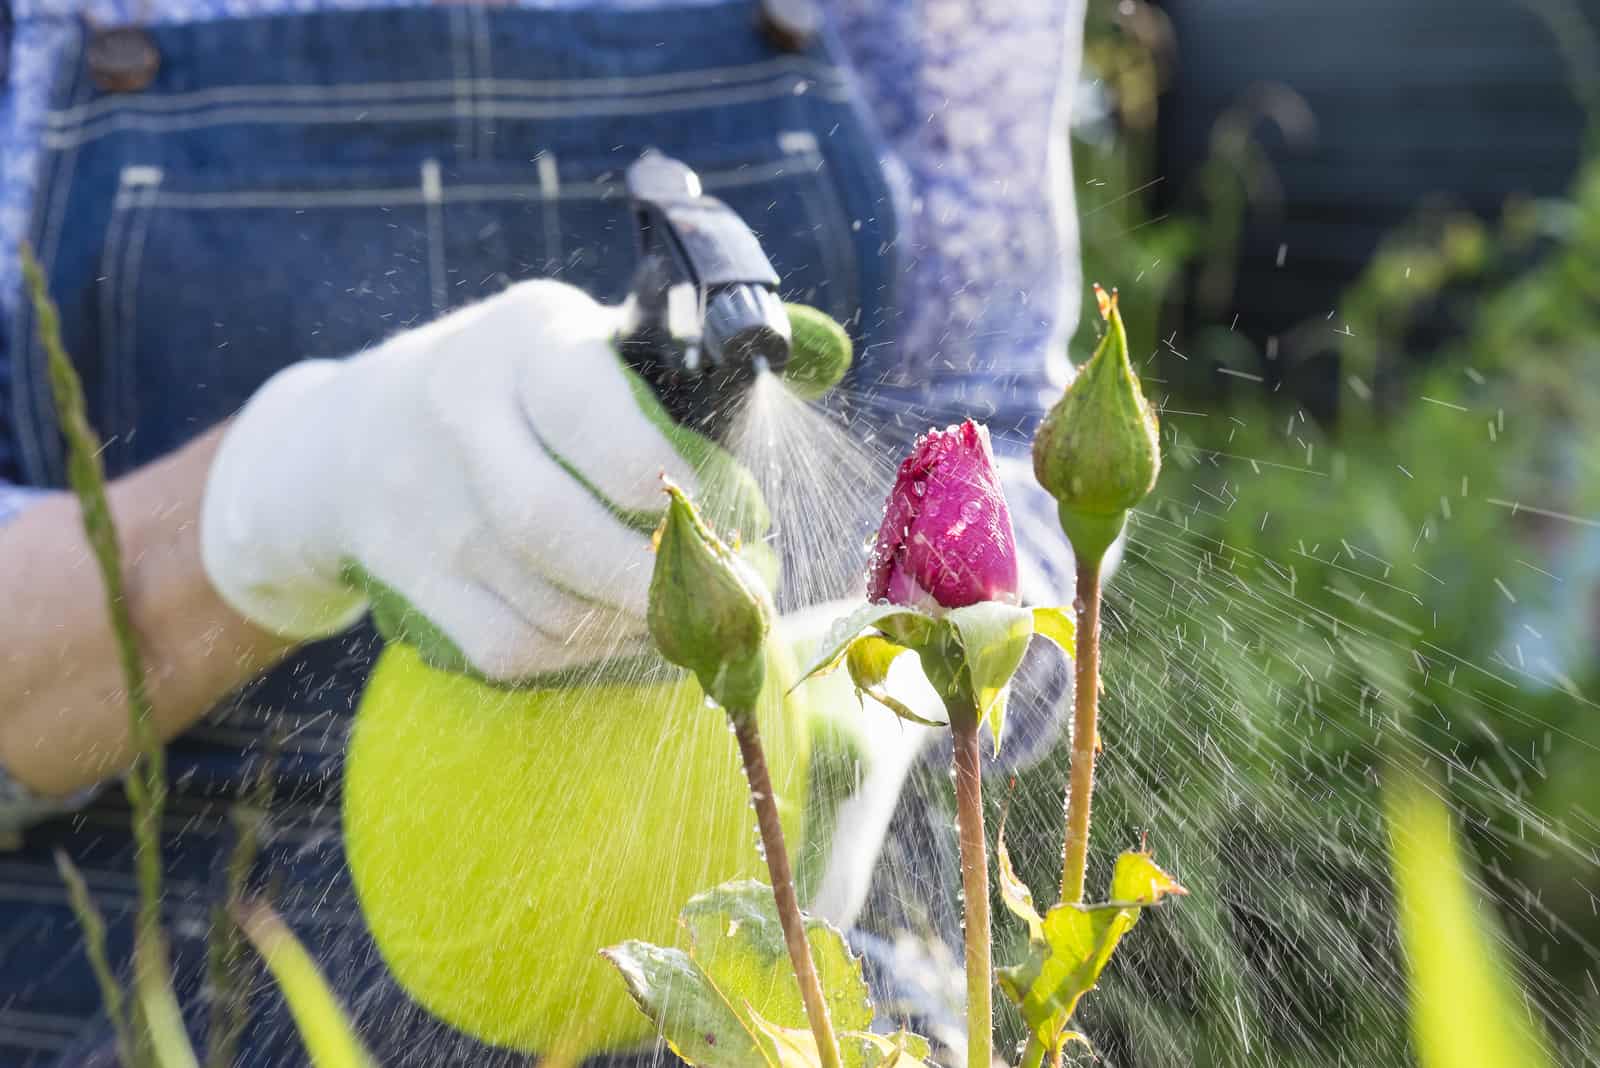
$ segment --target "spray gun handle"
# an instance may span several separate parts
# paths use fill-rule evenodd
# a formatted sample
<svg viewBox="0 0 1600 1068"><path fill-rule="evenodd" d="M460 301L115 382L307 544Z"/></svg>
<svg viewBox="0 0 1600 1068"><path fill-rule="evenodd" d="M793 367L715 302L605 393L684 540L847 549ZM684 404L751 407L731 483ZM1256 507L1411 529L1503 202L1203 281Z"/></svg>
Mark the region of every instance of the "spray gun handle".
<svg viewBox="0 0 1600 1068"><path fill-rule="evenodd" d="M728 392L748 384L761 370L781 371L789 359L791 338L787 313L776 292L779 278L751 229L724 202L703 194L697 174L681 162L650 151L629 167L626 180L636 226L640 257L633 284L636 323L623 344L624 353L682 421L708 422L713 414L704 408L725 406Z"/></svg>

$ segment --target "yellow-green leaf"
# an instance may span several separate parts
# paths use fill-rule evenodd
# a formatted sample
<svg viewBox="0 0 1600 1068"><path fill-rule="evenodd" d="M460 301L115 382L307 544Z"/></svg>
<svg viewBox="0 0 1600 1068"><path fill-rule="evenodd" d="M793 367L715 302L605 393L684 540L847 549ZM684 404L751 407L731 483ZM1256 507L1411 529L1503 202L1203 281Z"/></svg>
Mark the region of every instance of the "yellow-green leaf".
<svg viewBox="0 0 1600 1068"><path fill-rule="evenodd" d="M932 1068L924 1059L928 1053L927 1040L903 1030L890 1036L861 1031L851 1031L839 1035L843 1068ZM822 1068L815 1037L809 1030L802 1028L785 1028L772 1023L751 1010L750 1014L754 1027L769 1044L778 1068Z"/></svg>
<svg viewBox="0 0 1600 1068"><path fill-rule="evenodd" d="M693 947L688 952L631 941L605 950L601 954L619 969L637 1005L654 1022L679 1058L700 1068L817 1068L816 1049L769 887L753 881L735 881L695 896L680 915ZM865 1035L874 1013L859 961L850 951L839 931L820 919L806 917L807 936L832 1021L840 1039L843 1068L919 1068L927 1044L909 1035L897 1048L882 1047L879 1036Z"/></svg>
<svg viewBox="0 0 1600 1068"><path fill-rule="evenodd" d="M729 882L692 898L680 914L692 942L691 957L729 1005L748 1005L766 1019L782 1027L806 1028L807 1020L770 886L751 880ZM859 959L851 953L840 932L821 918L806 916L807 937L835 1030L864 1030L872 1024L872 1006Z"/></svg>
<svg viewBox="0 0 1600 1068"><path fill-rule="evenodd" d="M601 955L617 968L640 1010L657 1025L663 1037L677 1057L698 1068L753 1068L758 1065L776 1068L768 1045L716 990L699 966L684 951L632 940L601 951Z"/></svg>
<svg viewBox="0 0 1600 1068"><path fill-rule="evenodd" d="M891 604L867 604L834 622L823 637L810 664L800 675L796 685L814 676L832 671L843 661L853 640L871 628L884 629L904 646L912 643L901 639L923 633L932 628L933 618L918 610Z"/></svg>
<svg viewBox="0 0 1600 1068"><path fill-rule="evenodd" d="M1040 939L1030 939L1029 956L1017 965L999 969L999 986L1018 1006L1025 1022L1042 1047L1053 1049L1066 1040L1065 1030L1081 998L1093 989L1124 935L1135 925L1143 908L1158 904L1165 896L1187 893L1179 883L1155 864L1148 853L1129 851L1118 857L1111 883L1112 902L1097 905L1061 904L1049 910L1043 918Z"/></svg>
<svg viewBox="0 0 1600 1068"><path fill-rule="evenodd" d="M375 1062L358 1037L348 1016L311 956L278 914L263 902L237 907L234 918L263 959L284 994L302 1040L315 1068L375 1068Z"/></svg>
<svg viewBox="0 0 1600 1068"><path fill-rule="evenodd" d="M951 610L945 617L960 641L973 692L972 696L980 717L989 715L1002 700L1006 688L1021 662L1033 633L1033 612L1020 607L990 600Z"/></svg>
<svg viewBox="0 0 1600 1068"><path fill-rule="evenodd" d="M1034 632L1050 640L1069 656L1075 655L1075 643L1076 625L1071 610L1065 607L1036 607L1032 609Z"/></svg>
<svg viewBox="0 0 1600 1068"><path fill-rule="evenodd" d="M1110 904L1146 906L1156 904L1169 895L1186 895L1188 891L1172 876L1157 865L1149 853L1141 851L1129 851L1120 855L1115 865L1110 887Z"/></svg>
<svg viewBox="0 0 1600 1068"><path fill-rule="evenodd" d="M884 688L891 664L900 655L911 650L878 634L870 633L856 638L847 648L846 658L847 668L858 694L864 694L887 707L902 719L925 726L937 727L948 725L942 721L931 720L918 714L908 705L895 697Z"/></svg>
<svg viewBox="0 0 1600 1068"><path fill-rule="evenodd" d="M198 1068L197 1058L188 1036L171 980L171 973L164 939L159 932L140 931L136 938L134 956L134 994L137 1006L137 1018L142 1021L144 1033L138 1037L146 1041L156 1068Z"/></svg>
<svg viewBox="0 0 1600 1068"><path fill-rule="evenodd" d="M1526 1011L1513 974L1498 950L1493 931L1494 922L1472 890L1447 807L1422 781L1410 781L1390 786L1385 798L1402 937L1410 982L1413 1035L1421 1068L1549 1068L1553 1060Z"/></svg>
<svg viewBox="0 0 1600 1068"><path fill-rule="evenodd" d="M1027 924L1031 941L1043 941L1042 919L1036 909L1030 890L1016 874L1004 840L1004 822L998 832L996 846L999 876L999 890L1003 902L1011 912Z"/></svg>

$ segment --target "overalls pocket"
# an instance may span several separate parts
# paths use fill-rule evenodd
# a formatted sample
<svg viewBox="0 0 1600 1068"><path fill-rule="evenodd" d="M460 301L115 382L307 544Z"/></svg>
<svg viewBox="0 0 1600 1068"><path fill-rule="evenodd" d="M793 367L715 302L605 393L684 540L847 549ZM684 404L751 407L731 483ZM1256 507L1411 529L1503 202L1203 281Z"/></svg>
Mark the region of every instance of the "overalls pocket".
<svg viewBox="0 0 1600 1068"><path fill-rule="evenodd" d="M605 304L624 300L637 263L636 234L622 177L634 153L570 154L541 148L530 164L468 163L435 167L433 196L441 219L443 288L434 302L443 309L469 303L526 277L555 277L577 286ZM726 201L756 232L780 277L783 298L820 307L842 321L857 316L860 296L851 227L836 180L811 131L790 129L744 144L711 146L678 156L699 174L705 192Z"/></svg>
<svg viewBox="0 0 1600 1068"><path fill-rule="evenodd" d="M431 317L436 309L430 295L443 285L438 204L430 203L427 167L225 172L134 165L123 168L109 214L95 296L102 371L95 403L118 468L170 452L195 432L232 415L271 373L300 358L349 355Z"/></svg>

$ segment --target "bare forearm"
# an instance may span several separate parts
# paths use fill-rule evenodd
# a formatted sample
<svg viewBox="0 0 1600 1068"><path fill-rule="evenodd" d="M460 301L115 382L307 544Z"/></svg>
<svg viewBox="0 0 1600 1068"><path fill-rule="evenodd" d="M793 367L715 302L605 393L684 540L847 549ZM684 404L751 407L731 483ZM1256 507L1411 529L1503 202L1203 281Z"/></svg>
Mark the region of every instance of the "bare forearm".
<svg viewBox="0 0 1600 1068"><path fill-rule="evenodd" d="M0 727L0 764L24 784L46 795L65 795L125 769L132 756L122 678L106 613L104 587L85 540L76 500L64 494L40 501L0 531ZM130 607L140 638L159 732L169 738L189 726L221 697L285 655L291 645L250 625L222 603L207 580L201 561L198 525L205 479L221 433L215 429L172 455L114 483L109 496L121 538Z"/></svg>

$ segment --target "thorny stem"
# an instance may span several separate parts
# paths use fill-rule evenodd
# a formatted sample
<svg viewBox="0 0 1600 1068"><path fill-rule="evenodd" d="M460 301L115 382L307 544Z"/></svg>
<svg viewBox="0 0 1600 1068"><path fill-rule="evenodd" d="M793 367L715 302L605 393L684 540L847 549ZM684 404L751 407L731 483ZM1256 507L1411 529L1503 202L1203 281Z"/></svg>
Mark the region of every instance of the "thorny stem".
<svg viewBox="0 0 1600 1068"><path fill-rule="evenodd" d="M979 745L979 718L974 708L948 710L952 733L959 839L965 915L964 946L966 968L968 1052L968 1068L991 1068L993 1032L991 941L987 855L981 788L981 767Z"/></svg>
<svg viewBox="0 0 1600 1068"><path fill-rule="evenodd" d="M817 1044L822 1068L841 1068L840 1052L805 931L777 806L755 716L750 710L729 710L729 717L734 727L753 801L777 910L809 1023Z"/></svg>
<svg viewBox="0 0 1600 1068"><path fill-rule="evenodd" d="M1095 759L1098 751L1097 709L1099 681L1100 597L1100 559L1078 560L1076 580L1075 708L1069 785L1068 789L1061 889L1061 901L1078 904L1084 900Z"/></svg>

